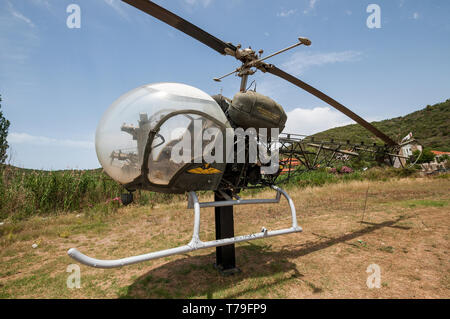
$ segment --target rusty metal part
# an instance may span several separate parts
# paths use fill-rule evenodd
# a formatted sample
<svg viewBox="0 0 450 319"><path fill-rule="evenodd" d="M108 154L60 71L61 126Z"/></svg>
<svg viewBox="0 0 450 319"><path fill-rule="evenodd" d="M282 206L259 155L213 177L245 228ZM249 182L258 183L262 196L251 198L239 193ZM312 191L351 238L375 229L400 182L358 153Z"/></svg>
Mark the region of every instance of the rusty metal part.
<svg viewBox="0 0 450 319"><path fill-rule="evenodd" d="M340 153L347 155L355 156L359 156L359 154L355 152L349 151L348 150L336 149L326 146L322 145L324 144L319 144L309 143L306 145L316 148L320 148L326 150L330 150L335 152Z"/></svg>
<svg viewBox="0 0 450 319"><path fill-rule="evenodd" d="M388 156L396 157L398 158L409 159L409 157L397 154L387 152L383 153ZM355 147L356 150L361 150L366 152L377 153L376 151L372 150L370 150L366 148Z"/></svg>

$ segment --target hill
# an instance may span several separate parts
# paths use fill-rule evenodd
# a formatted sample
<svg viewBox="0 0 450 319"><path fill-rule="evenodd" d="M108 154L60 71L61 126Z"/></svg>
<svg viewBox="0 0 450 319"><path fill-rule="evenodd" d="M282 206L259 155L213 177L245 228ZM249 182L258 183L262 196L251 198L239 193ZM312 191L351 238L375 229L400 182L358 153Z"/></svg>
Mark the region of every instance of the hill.
<svg viewBox="0 0 450 319"><path fill-rule="evenodd" d="M450 98L444 102L430 106L430 105L421 110L414 112L402 117L399 117L371 123L376 127L396 141L399 141L411 131L414 136L424 147L444 151L450 151ZM357 124L353 124L327 130L314 135L314 137L321 139L351 140L356 142L363 141L366 143L371 143L376 142L382 144L381 140L375 137L367 130Z"/></svg>

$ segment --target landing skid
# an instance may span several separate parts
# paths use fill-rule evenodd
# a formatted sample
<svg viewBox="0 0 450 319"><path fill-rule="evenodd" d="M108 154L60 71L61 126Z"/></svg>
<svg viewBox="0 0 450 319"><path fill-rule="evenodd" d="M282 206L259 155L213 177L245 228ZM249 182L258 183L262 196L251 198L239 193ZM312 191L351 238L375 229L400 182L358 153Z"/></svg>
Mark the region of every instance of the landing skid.
<svg viewBox="0 0 450 319"><path fill-rule="evenodd" d="M93 267L100 268L111 268L120 267L150 260L169 256L177 254L182 254L201 249L223 246L257 239L282 235L297 232L301 232L302 228L297 223L296 212L294 204L292 200L284 190L275 186L271 187L277 192L275 199L252 199L244 200L239 198L235 200L231 199L222 201L208 202L199 202L197 195L194 191L189 192L189 199L188 208L194 208L194 226L192 239L187 245L145 254L114 260L103 260L97 259L84 255L75 248L69 249L68 255L80 263ZM287 200L291 211L292 221L292 226L289 228L271 231L269 231L263 227L260 233L256 233L252 234L227 238L204 242L200 240L199 236L200 224L200 208L211 207L218 207L255 204L266 204L279 203L282 194Z"/></svg>

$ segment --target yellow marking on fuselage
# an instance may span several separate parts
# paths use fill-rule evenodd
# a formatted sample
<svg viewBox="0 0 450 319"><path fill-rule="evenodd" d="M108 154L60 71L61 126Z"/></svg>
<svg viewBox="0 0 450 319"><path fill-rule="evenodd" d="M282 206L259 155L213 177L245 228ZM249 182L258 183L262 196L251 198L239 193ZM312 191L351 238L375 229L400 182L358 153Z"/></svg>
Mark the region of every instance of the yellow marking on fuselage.
<svg viewBox="0 0 450 319"><path fill-rule="evenodd" d="M221 173L221 171L215 168L209 166L211 165L208 164L204 166L206 167L198 167L187 171L188 173L199 174L217 174Z"/></svg>

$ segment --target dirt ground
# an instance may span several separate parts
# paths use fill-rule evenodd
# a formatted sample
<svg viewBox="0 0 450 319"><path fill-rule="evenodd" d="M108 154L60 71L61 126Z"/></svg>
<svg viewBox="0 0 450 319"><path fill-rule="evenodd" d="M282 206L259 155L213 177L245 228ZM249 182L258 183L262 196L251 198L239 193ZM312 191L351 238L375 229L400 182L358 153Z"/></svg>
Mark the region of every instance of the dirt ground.
<svg viewBox="0 0 450 319"><path fill-rule="evenodd" d="M375 182L355 182L303 189L288 189L296 205L299 224L304 232L237 244L236 257L241 273L224 277L213 268L215 249L207 249L146 262L117 269L95 269L80 264L81 288L68 289L67 280L71 273L67 271L69 265L77 263L67 256L67 250L73 246L89 256L107 259L119 258L174 247L189 242L192 232L193 212L182 202L150 207L125 207L112 214L71 214L45 218L39 217L20 223L5 223L0 243L0 297L5 298L450 298L449 228L450 224L450 180L446 178L417 178ZM235 230L237 235L259 232L262 226L272 230L291 226L287 203L282 200L281 204L242 206L235 208ZM214 216L212 208L202 209L201 240L214 240ZM367 283L377 283L371 279L378 268L380 276L379 287L369 288ZM254 196L262 198L272 196L274 192L266 191ZM203 201L212 199L204 196Z"/></svg>

